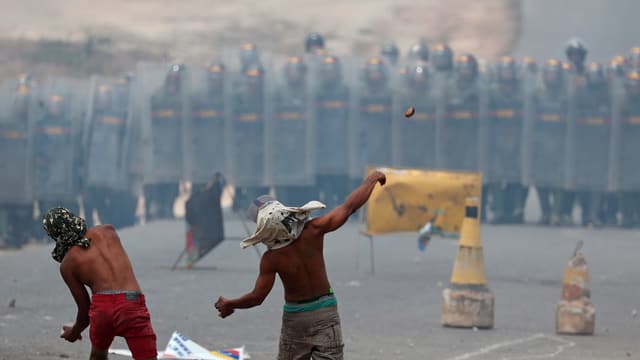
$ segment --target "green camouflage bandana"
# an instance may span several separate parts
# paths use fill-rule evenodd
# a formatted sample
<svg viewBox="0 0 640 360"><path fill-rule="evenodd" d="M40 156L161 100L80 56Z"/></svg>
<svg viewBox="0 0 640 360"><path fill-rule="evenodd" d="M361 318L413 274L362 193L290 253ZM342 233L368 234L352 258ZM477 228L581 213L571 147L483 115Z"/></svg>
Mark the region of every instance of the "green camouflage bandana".
<svg viewBox="0 0 640 360"><path fill-rule="evenodd" d="M57 243L52 252L52 256L55 261L61 263L64 257L70 248L77 245L87 249L90 245L91 239L85 238L87 229L85 220L77 216L67 209L59 207L55 207L47 211L43 218L43 228L52 239Z"/></svg>

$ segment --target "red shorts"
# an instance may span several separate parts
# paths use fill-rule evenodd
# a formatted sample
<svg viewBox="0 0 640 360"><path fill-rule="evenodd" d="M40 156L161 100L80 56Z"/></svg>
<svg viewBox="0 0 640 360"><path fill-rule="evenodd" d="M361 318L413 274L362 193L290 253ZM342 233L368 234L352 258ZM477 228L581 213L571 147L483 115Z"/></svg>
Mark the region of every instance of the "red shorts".
<svg viewBox="0 0 640 360"><path fill-rule="evenodd" d="M144 295L137 293L99 294L93 294L89 313L90 319L90 339L93 347L98 350L108 350L115 336L120 336L125 338L134 359L145 359L157 357L156 337L150 321L150 315L146 306Z"/></svg>

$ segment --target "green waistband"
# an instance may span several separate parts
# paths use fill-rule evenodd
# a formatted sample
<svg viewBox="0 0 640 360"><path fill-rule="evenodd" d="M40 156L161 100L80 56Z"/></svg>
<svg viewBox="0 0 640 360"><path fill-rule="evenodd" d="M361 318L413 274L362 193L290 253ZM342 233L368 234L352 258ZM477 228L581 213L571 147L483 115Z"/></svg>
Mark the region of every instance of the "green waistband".
<svg viewBox="0 0 640 360"><path fill-rule="evenodd" d="M322 308L334 306L337 306L337 300L333 293L329 293L331 294L323 295L316 299L311 301L299 302L294 303L288 302L283 306L283 311L289 313L296 313L312 311Z"/></svg>

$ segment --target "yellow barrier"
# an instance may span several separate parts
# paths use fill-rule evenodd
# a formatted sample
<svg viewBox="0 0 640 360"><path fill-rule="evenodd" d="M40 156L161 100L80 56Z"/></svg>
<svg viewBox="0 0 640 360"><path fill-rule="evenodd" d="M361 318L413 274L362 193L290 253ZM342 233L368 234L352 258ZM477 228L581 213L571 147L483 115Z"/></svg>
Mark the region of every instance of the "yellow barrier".
<svg viewBox="0 0 640 360"><path fill-rule="evenodd" d="M371 236L389 233L402 232L416 232L437 214L435 227L442 231L442 235L455 237L459 236L461 226L465 213L465 199L469 197L481 197L482 179L480 173L393 168L379 168L369 167L367 174L377 169L385 173L387 178L385 186L375 188L367 204L366 213L366 233Z"/></svg>

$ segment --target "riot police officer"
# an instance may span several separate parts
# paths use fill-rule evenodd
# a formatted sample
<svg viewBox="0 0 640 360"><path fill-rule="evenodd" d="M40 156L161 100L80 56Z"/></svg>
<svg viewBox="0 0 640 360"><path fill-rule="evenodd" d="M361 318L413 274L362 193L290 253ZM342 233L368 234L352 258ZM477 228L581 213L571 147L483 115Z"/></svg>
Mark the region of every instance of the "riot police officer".
<svg viewBox="0 0 640 360"><path fill-rule="evenodd" d="M240 81L234 91L232 105L231 148L229 169L235 186L235 193L233 203L234 211L244 211L253 199L268 192L269 188L265 186L265 92L265 73L263 67L258 64L253 64L241 73Z"/></svg>
<svg viewBox="0 0 640 360"><path fill-rule="evenodd" d="M145 211L147 220L160 219L169 219L174 217L173 206L179 192L179 183L183 175L183 141L182 141L184 101L183 85L185 68L183 64L172 64L166 76L164 84L151 98L151 128L153 161L153 174L144 178Z"/></svg>
<svg viewBox="0 0 640 360"><path fill-rule="evenodd" d="M30 128L31 78L29 74L21 74L18 79L17 86L10 88L8 107L1 115L0 128L0 168L2 175L2 186L0 190L0 238L5 238L5 245L11 247L20 247L34 235L35 224L33 217L33 202L27 168L31 161L29 155L30 149L29 134Z"/></svg>
<svg viewBox="0 0 640 360"><path fill-rule="evenodd" d="M86 154L87 172L85 182L85 190L83 198L85 214L88 226L93 226L93 211L97 212L102 222L116 225L114 217L121 209L114 208L115 193L123 181L122 156L123 143L126 129L126 107L119 107L114 92L113 86L105 81L97 85L94 96L92 110L88 118L89 126Z"/></svg>
<svg viewBox="0 0 640 360"><path fill-rule="evenodd" d="M431 63L433 67L436 72L442 72L449 73L453 72L454 68L453 57L453 52L449 45L442 43L437 43L432 49L430 59L431 57Z"/></svg>
<svg viewBox="0 0 640 360"><path fill-rule="evenodd" d="M444 103L445 101L441 130L441 137L436 150L436 159L438 168L463 171L480 171L480 119L481 97L478 63L474 55L470 54L462 54L455 57L453 79L450 87L445 93ZM487 203L485 199L487 191L483 185L482 196L482 207L481 215L484 221L486 214L485 208Z"/></svg>
<svg viewBox="0 0 640 360"><path fill-rule="evenodd" d="M202 75L206 77L206 85L203 91L192 95L191 102L191 115L189 127L190 150L189 155L192 163L190 178L192 182L192 189L200 189L209 181L212 173L225 171L226 143L225 124L228 112L226 101L228 75L225 64L213 61Z"/></svg>
<svg viewBox="0 0 640 360"><path fill-rule="evenodd" d="M640 144L638 140L640 137L640 70L636 69L632 69L625 75L624 82L624 96L620 111L620 134L619 157L617 160L619 164L619 171L618 180L620 191L620 204L622 216L622 226L628 228L640 226L640 166L639 162Z"/></svg>
<svg viewBox="0 0 640 360"><path fill-rule="evenodd" d="M588 52L584 44L581 39L575 38L571 38L568 42L565 49L565 53L569 62L572 66L576 74L581 75L585 73L586 67L586 57Z"/></svg>
<svg viewBox="0 0 640 360"><path fill-rule="evenodd" d="M359 141L355 143L358 162L355 172L351 174L353 183L359 183L364 175L367 166L387 166L391 165L392 101L391 89L389 85L389 74L385 63L378 57L373 57L368 59L363 71L359 100L358 129Z"/></svg>
<svg viewBox="0 0 640 360"><path fill-rule="evenodd" d="M318 194L318 198L326 204L328 208L332 208L341 203L348 194L349 186L349 157L344 155L348 153L348 141L350 110L350 91L343 79L342 66L340 59L334 56L325 56L319 65L318 82L314 90L314 102L316 106L316 123L322 126L316 126L315 136L316 156L315 163L317 175L316 182Z"/></svg>
<svg viewBox="0 0 640 360"><path fill-rule="evenodd" d="M522 175L521 169L522 132L524 121L524 108L525 96L523 86L518 77L517 65L513 57L505 56L500 59L496 69L496 81L490 92L490 116L487 146L488 162L487 176L488 193L491 197L491 203L494 223L522 223L527 192L527 188L521 184Z"/></svg>
<svg viewBox="0 0 640 360"><path fill-rule="evenodd" d="M80 178L81 158L82 152L80 148L82 132L80 126L80 121L73 112L70 100L63 91L51 91L45 102L45 113L36 123L36 130L34 138L34 153L35 157L34 172L34 182L40 209L46 209L56 206L62 206L69 209L75 213L79 213L79 206L77 200Z"/></svg>
<svg viewBox="0 0 640 360"><path fill-rule="evenodd" d="M534 116L532 127L531 168L530 181L536 188L542 214L539 224L544 225L566 225L568 220L562 212L562 201L564 194L565 169L567 125L568 98L565 80L565 76L561 61L556 59L550 59L542 66L542 87L536 91L534 102Z"/></svg>
<svg viewBox="0 0 640 360"><path fill-rule="evenodd" d="M302 205L313 196L313 184L315 180L314 161L312 157L312 150L310 114L311 114L309 89L307 79L307 67L301 56L292 56L287 59L283 69L283 84L276 90L273 100L273 115L269 120L268 129L270 136L267 158L268 167L267 171L270 184L275 186L276 196L285 203Z"/></svg>
<svg viewBox="0 0 640 360"><path fill-rule="evenodd" d="M405 83L398 100L401 105L400 109L406 109L414 105L415 113L410 117L400 117L394 121L394 125L397 129L392 146L394 166L422 168L436 168L435 150L436 112L436 100L434 96L430 71L426 65L409 65L405 75Z"/></svg>
<svg viewBox="0 0 640 360"><path fill-rule="evenodd" d="M572 175L571 184L576 191L576 197L582 209L582 225L591 224L597 226L602 224L599 214L604 194L608 186L609 150L611 128L610 123L611 109L608 84L602 64L591 63L585 72L585 84L577 89L575 102L574 137L572 147Z"/></svg>

